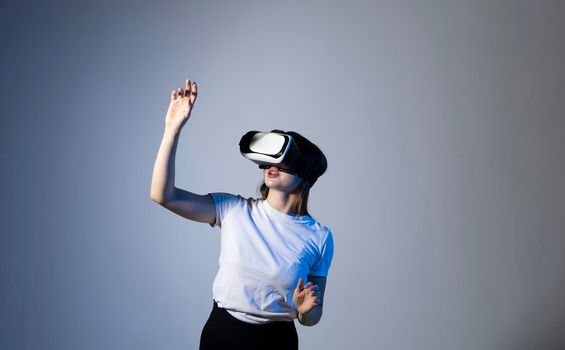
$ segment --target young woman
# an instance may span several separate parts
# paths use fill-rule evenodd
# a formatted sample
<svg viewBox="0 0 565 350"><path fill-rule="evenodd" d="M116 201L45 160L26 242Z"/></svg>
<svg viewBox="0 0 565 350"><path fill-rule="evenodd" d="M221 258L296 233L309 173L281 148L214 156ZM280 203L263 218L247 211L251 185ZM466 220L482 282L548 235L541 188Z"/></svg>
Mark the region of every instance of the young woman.
<svg viewBox="0 0 565 350"><path fill-rule="evenodd" d="M221 227L221 243L220 266L213 285L213 303L211 313L202 330L199 349L298 349L298 340L294 319L306 326L312 326L318 323L322 315L326 279L333 255L333 237L331 231L309 215L307 205L310 188L327 169L326 158L319 148L296 132L283 132L292 136L301 151L300 170L295 173L279 168L274 164L262 167L264 180L259 189L262 198L258 199L244 197L223 192L216 192L200 195L174 187L174 161L180 131L188 120L198 92L197 84L186 79L186 87L173 90L165 120L165 131L154 167L151 188L151 199L175 213L188 219Z"/></svg>

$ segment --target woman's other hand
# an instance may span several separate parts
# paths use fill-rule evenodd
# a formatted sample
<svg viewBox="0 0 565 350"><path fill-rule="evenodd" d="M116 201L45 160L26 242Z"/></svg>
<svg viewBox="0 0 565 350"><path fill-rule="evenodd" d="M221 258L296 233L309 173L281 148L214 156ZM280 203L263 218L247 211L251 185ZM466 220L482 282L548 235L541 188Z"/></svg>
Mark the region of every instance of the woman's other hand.
<svg viewBox="0 0 565 350"><path fill-rule="evenodd" d="M305 314L309 312L317 305L321 303L321 299L319 297L318 286L310 282L303 286L303 281L300 276L297 286L294 291L293 296L293 301L297 309L300 314Z"/></svg>
<svg viewBox="0 0 565 350"><path fill-rule="evenodd" d="M197 86L196 82L191 83L191 80L185 80L185 89L179 88L176 90L172 90L170 103L168 109L165 120L166 128L170 128L176 130L182 128L190 116L191 111L197 97Z"/></svg>

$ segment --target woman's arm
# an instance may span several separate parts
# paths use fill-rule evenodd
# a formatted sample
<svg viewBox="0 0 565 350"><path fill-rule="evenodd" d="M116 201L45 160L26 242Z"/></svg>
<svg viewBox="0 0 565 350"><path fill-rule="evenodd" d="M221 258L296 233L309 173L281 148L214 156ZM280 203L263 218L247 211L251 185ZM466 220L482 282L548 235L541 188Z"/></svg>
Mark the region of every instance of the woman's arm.
<svg viewBox="0 0 565 350"><path fill-rule="evenodd" d="M175 187L175 156L181 129L188 120L197 95L197 86L195 82L191 84L190 80L186 80L186 90L181 89L171 91L171 98L165 121L165 129L162 141L157 156L153 171L151 186L150 198L170 210L186 218L200 222L211 223L215 221L215 205L210 195L199 195Z"/></svg>
<svg viewBox="0 0 565 350"><path fill-rule="evenodd" d="M305 326L314 326L320 321L323 311L323 300L327 277L323 276L316 276L308 275L308 283L302 288L300 280L295 292L295 296L294 298L295 304L298 304L298 319L301 324Z"/></svg>
<svg viewBox="0 0 565 350"><path fill-rule="evenodd" d="M151 187L150 199L160 204L165 202L174 196L175 186L175 158L178 141L180 134L180 128L166 127L164 133L154 166Z"/></svg>
<svg viewBox="0 0 565 350"><path fill-rule="evenodd" d="M189 79L185 81L186 89L179 88L171 91L170 102L165 119L165 130L163 138L154 167L151 187L150 198L157 202L161 203L174 195L175 171L174 163L178 139L182 128L189 118L192 107L196 99L197 93L197 86L195 82L191 84Z"/></svg>

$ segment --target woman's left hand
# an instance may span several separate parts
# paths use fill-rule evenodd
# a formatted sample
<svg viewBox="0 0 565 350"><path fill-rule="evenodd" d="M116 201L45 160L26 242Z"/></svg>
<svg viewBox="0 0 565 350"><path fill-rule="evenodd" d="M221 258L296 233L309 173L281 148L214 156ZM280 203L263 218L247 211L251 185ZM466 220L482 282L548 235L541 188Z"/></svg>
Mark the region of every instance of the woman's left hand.
<svg viewBox="0 0 565 350"><path fill-rule="evenodd" d="M315 306L321 303L321 299L319 297L318 286L310 282L303 286L303 281L300 276L297 286L294 291L293 296L293 301L299 313L305 314L312 310Z"/></svg>

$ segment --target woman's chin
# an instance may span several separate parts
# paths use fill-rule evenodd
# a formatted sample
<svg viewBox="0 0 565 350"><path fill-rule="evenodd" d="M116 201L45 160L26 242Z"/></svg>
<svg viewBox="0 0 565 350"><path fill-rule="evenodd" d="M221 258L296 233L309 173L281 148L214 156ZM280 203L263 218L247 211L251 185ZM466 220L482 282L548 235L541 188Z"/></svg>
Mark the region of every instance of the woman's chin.
<svg viewBox="0 0 565 350"><path fill-rule="evenodd" d="M267 186L271 188L272 187L276 187L276 183L277 183L276 179L266 178L264 181Z"/></svg>
<svg viewBox="0 0 565 350"><path fill-rule="evenodd" d="M274 184L267 182L265 183L267 187L271 190L280 190L280 188Z"/></svg>
<svg viewBox="0 0 565 350"><path fill-rule="evenodd" d="M271 190L281 191L285 191L285 189L280 187L280 185L275 182L267 180L266 182L265 180L265 185Z"/></svg>

